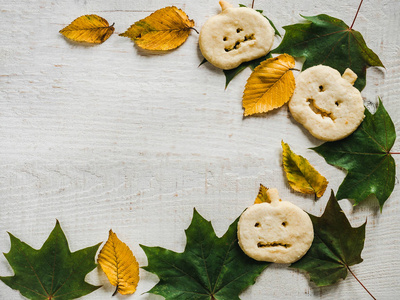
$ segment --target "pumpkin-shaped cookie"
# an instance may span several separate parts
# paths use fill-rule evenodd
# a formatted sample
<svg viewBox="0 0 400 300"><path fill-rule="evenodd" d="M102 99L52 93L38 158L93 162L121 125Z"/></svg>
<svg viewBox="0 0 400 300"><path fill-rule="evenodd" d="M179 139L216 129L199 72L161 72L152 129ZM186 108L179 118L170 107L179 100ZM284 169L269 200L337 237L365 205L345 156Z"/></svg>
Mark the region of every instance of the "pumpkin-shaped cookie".
<svg viewBox="0 0 400 300"><path fill-rule="evenodd" d="M287 201L280 200L278 193L276 189L269 189L267 192L270 203L255 204L247 208L240 218L238 224L238 239L241 249L249 256L256 260L280 263L292 263L300 259L308 250L311 246L314 237L313 226L310 217L301 209L295 205Z"/></svg>
<svg viewBox="0 0 400 300"><path fill-rule="evenodd" d="M334 141L342 139L346 137L356 130L364 118L364 107L362 97L360 93L353 85L358 76L351 70L347 68L342 77L337 70L327 66L319 65L310 68L300 73L296 80L296 87L293 95L289 103L289 108L292 115L296 121L300 123L316 138L327 141Z"/></svg>
<svg viewBox="0 0 400 300"><path fill-rule="evenodd" d="M235 8L225 1L219 1L223 12L208 19L200 31L199 42L200 49L206 60L215 66L222 69L231 69L237 67L243 62L253 60L267 54L270 50L272 46L274 38L274 31L268 20L260 13L250 8L244 7L239 7Z"/></svg>

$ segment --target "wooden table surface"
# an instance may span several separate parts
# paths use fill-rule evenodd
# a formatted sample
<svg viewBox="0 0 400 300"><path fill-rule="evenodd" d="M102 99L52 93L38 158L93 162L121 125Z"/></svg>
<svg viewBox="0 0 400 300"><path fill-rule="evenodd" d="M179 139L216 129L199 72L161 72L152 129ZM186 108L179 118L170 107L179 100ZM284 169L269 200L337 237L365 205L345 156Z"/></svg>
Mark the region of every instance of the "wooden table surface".
<svg viewBox="0 0 400 300"><path fill-rule="evenodd" d="M278 188L282 199L291 201L314 215L322 214L330 192L317 201L292 191L283 175L280 140L287 142L295 152L306 157L330 182L328 188L336 192L346 173L327 164L324 159L308 148L321 144L292 119L286 106L262 117L243 118L241 98L250 70L245 70L224 90L225 77L221 71L209 65L198 66L202 59L198 46L198 35L193 31L184 45L176 50L165 54L150 54L139 49L128 39L114 34L101 46L84 46L68 42L57 32L80 15L95 13L115 23L116 33L122 33L133 23L162 7L174 5L184 10L200 29L207 19L219 12L218 1L104 0L2 0L0 7L0 252L9 252L10 243L7 231L36 248L42 245L58 219L73 251L105 241L111 228L132 249L142 267L148 262L139 245L159 246L181 252L186 244L184 231L190 223L194 206L206 219L211 220L218 235L222 235L230 224L255 199L260 184ZM355 207L347 199L339 202L354 227L367 220L365 245L362 255L364 262L352 268L364 285L379 299L400 299L400 189L397 178L395 189L380 214L377 201L372 198ZM379 95L399 131L400 57L400 2L396 0L364 1L354 28L362 33L368 46L380 57L386 68L368 68L367 84L362 94L368 108L374 110ZM256 283L241 294L241 299L371 299L351 275L334 286L321 288L310 285L307 276L284 265L272 265L258 278ZM358 6L358 0L342 1L301 0L279 1L255 0L255 8L264 10L283 34L282 26L301 22L300 14L309 16L325 13L351 24ZM109 299L113 290L102 271L96 269L86 279L91 283L105 286L82 299ZM163 299L155 295L143 294L158 282L156 276L141 269L138 290L130 299ZM0 299L22 299L19 293L0 282ZM13 274L5 258L0 256L0 275L8 276ZM396 141L393 151L400 151L400 145ZM251 1L233 2L249 5ZM128 299L118 295L115 299Z"/></svg>

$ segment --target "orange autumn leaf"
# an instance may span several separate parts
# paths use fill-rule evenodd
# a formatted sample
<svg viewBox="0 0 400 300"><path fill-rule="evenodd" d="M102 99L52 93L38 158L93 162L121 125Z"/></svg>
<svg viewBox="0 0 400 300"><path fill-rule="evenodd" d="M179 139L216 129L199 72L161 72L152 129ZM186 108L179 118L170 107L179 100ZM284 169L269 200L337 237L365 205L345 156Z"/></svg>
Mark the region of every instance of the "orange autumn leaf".
<svg viewBox="0 0 400 300"><path fill-rule="evenodd" d="M294 57L284 54L277 57L268 59L262 62L259 66L255 68L253 72L250 76L245 87L242 103L245 110L243 116L247 116L259 113L264 113L283 106L287 102L288 102L294 91L295 85L295 80L292 71L295 65Z"/></svg>
<svg viewBox="0 0 400 300"><path fill-rule="evenodd" d="M102 43L108 39L112 35L114 31L113 25L110 26L107 20L99 16L93 14L91 15L85 15L80 17L76 19L69 25L61 30L60 31L65 37L71 40L79 42L84 42L98 44Z"/></svg>
<svg viewBox="0 0 400 300"><path fill-rule="evenodd" d="M268 188L260 184L259 192L255 200L254 204L258 204L266 202L269 203L271 202L267 193Z"/></svg>
<svg viewBox="0 0 400 300"><path fill-rule="evenodd" d="M171 50L177 48L185 42L194 26L194 21L189 19L186 13L174 6L162 8L156 11L149 16L141 20L136 22L125 32L119 35L122 36L129 37L140 47L147 50Z"/></svg>
<svg viewBox="0 0 400 300"><path fill-rule="evenodd" d="M136 290L139 279L139 266L132 252L126 244L119 240L116 234L111 229L109 232L109 238L101 250L98 257L98 262L111 284L117 287L114 295L118 292L124 295L129 294L133 294Z"/></svg>
<svg viewBox="0 0 400 300"><path fill-rule="evenodd" d="M283 150L283 165L285 173L291 187L296 191L306 194L314 194L317 198L321 197L324 193L327 187L328 183L327 179L323 176L310 164L308 160L301 156L296 154L290 149L289 145L283 142L281 142Z"/></svg>

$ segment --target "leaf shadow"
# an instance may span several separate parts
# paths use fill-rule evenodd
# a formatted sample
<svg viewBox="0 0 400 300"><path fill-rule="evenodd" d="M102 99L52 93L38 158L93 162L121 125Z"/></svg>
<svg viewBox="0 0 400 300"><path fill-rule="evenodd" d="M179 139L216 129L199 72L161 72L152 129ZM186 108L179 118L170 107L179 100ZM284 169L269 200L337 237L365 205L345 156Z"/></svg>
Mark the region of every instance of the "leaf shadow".
<svg viewBox="0 0 400 300"><path fill-rule="evenodd" d="M352 204L352 213L355 213L363 211L370 211L374 217L376 217L380 215L380 209L379 204L377 199L374 195L370 195L366 198L360 203L356 205L354 201L349 199L343 199L338 201L346 200L350 201Z"/></svg>
<svg viewBox="0 0 400 300"><path fill-rule="evenodd" d="M282 114L282 109L285 109L282 107L286 106L287 108L287 104L284 104L284 106L264 113L259 113L246 116L243 115L242 117L242 121L243 120L254 118L265 118L263 119L269 118L273 116L275 116L279 114Z"/></svg>
<svg viewBox="0 0 400 300"><path fill-rule="evenodd" d="M144 49L140 47L133 41L132 40L133 45L136 50L138 55L146 57L149 56L153 56L157 55L162 56L167 55L175 50L176 50L180 47L174 49L168 50L150 50Z"/></svg>
<svg viewBox="0 0 400 300"><path fill-rule="evenodd" d="M332 285L328 286L321 287L316 285L316 284L311 281L309 276L306 272L293 268L289 268L289 269L298 274L305 277L307 280L311 291L314 296L317 296L322 299L323 298L328 295L332 294L332 292L338 288L340 282Z"/></svg>
<svg viewBox="0 0 400 300"><path fill-rule="evenodd" d="M101 285L103 290L108 294L113 295L111 294L115 291L115 287L110 284L106 275L101 268L100 265L97 265L96 269L98 280L99 281L98 284Z"/></svg>
<svg viewBox="0 0 400 300"><path fill-rule="evenodd" d="M97 44L85 42L79 42L71 40L66 37L62 35L61 35L64 40L70 45L75 47L90 48L97 46L99 46L102 44Z"/></svg>

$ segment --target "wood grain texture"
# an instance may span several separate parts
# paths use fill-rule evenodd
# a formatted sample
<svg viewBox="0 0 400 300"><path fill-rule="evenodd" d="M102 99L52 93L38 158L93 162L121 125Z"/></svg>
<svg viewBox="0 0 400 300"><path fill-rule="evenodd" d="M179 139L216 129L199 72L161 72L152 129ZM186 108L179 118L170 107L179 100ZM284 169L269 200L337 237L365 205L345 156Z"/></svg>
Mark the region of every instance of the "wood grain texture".
<svg viewBox="0 0 400 300"><path fill-rule="evenodd" d="M280 143L282 139L298 154L307 158L330 182L328 188L336 191L344 176L344 172L326 164L322 158L307 148L321 144L293 121L285 106L263 117L243 118L241 98L249 70L243 72L224 90L225 79L222 72L209 65L198 66L202 59L198 49L198 36L193 32L183 46L166 54L151 55L135 47L131 41L114 34L104 44L97 46L84 46L68 42L57 32L78 16L90 13L98 14L115 24L116 33L121 33L136 21L165 6L174 5L184 10L199 28L211 16L219 12L218 1L161 1L49 0L31 1L2 0L0 12L0 252L9 252L8 231L36 248L40 247L58 219L69 241L72 251L106 240L110 227L130 247L142 266L147 264L146 257L138 245L159 246L182 252L185 244L184 230L189 225L194 207L207 219L211 219L218 235L223 234L229 225L256 197L260 183L278 189L282 198L291 201L311 213L321 215L329 196L329 192L316 202L291 190L283 174ZM347 199L339 202L355 227L368 220L363 254L364 262L351 268L378 299L400 299L400 273L400 188L397 180L394 192L380 213L376 200L370 199L355 208ZM399 136L400 51L399 16L400 4L398 0L364 1L354 28L362 33L367 43L380 57L387 69L370 68L367 72L367 85L362 94L368 107L374 108L379 95L393 119ZM245 299L370 299L359 284L351 277L331 287L320 288L310 285L306 275L274 264L260 276L256 284L241 295ZM317 0L275 1L257 0L255 8L264 10L283 34L282 26L301 21L299 14L310 16L325 13L351 24L359 0L329 2ZM89 282L105 286L83 299L109 299L113 288L99 269L88 275ZM141 270L138 291L129 299L162 299L145 293L158 281L155 276ZM0 299L22 299L19 293L0 283ZM0 260L0 275L13 275L3 256ZM397 141L393 150L400 151L400 146Z"/></svg>

